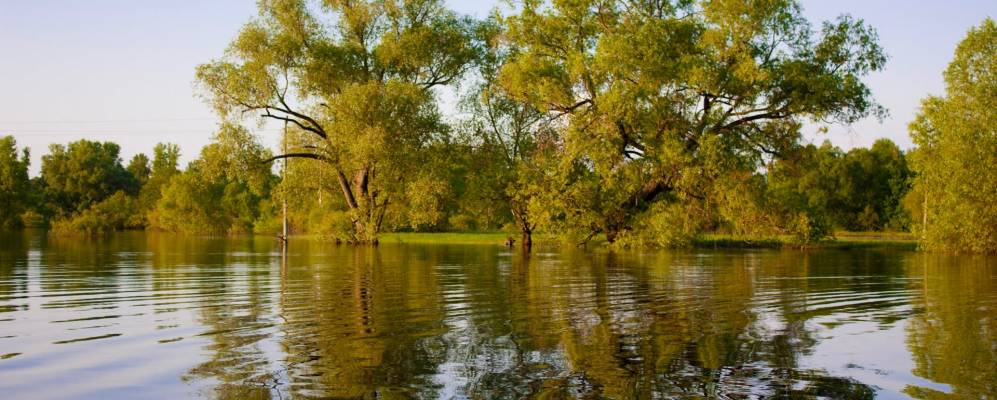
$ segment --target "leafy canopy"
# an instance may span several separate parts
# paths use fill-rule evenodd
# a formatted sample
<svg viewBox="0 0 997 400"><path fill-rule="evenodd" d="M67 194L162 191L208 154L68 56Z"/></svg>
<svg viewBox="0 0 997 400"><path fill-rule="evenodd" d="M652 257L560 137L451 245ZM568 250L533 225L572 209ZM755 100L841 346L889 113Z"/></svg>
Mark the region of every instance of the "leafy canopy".
<svg viewBox="0 0 997 400"><path fill-rule="evenodd" d="M422 174L410 174L424 162L426 145L447 132L436 109L434 88L452 83L460 77L478 52L471 41L472 20L460 18L437 0L323 1L317 8L302 0L267 0L259 2L259 16L245 25L222 59L198 67L197 77L221 116L232 117L247 113L282 122L311 135L311 140L302 143L277 158L296 157L325 161L340 186L354 225L353 237L360 242L374 240L389 204L408 204L409 183L433 181Z"/></svg>
<svg viewBox="0 0 997 400"><path fill-rule="evenodd" d="M13 136L2 136L0 140L0 229L9 229L18 227L22 225L20 217L23 212L28 209L28 198L29 184L28 169L30 161L28 149L23 149L19 157L15 140Z"/></svg>
<svg viewBox="0 0 997 400"><path fill-rule="evenodd" d="M121 163L119 146L111 142L100 142L85 140L80 140L67 145L51 144L49 154L42 156L41 176L46 186L46 193L57 214L67 215L77 211L82 211L112 195L118 191L127 191L133 193L136 189L134 179Z"/></svg>
<svg viewBox="0 0 997 400"><path fill-rule="evenodd" d="M747 1L743 0L633 2L598 0L540 2L529 0L521 2L520 14L507 18L509 40L521 49L501 71L504 90L512 96L560 118L565 149L565 220L589 231L604 232L611 241L620 232L633 227L633 218L660 199L702 195L712 178L732 170L756 169L766 156L777 156L798 143L798 129L805 120L849 123L870 115L883 115L883 109L874 103L862 76L882 68L886 60L874 31L861 21L844 15L813 30L794 0Z"/></svg>
<svg viewBox="0 0 997 400"><path fill-rule="evenodd" d="M970 30L964 40L957 47L954 58L945 72L946 92L944 96L926 98L922 103L922 109L910 127L910 135L918 147L912 156L913 168L917 173L915 192L921 195L923 244L926 248L953 251L997 253L997 203L993 202L997 194L997 169L993 168L997 161L997 130L997 24L989 17L981 25Z"/></svg>

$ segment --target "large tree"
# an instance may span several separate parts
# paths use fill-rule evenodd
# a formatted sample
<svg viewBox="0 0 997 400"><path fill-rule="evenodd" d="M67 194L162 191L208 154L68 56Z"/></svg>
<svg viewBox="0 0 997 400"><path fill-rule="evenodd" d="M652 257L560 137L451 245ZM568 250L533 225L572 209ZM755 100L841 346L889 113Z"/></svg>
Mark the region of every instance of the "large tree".
<svg viewBox="0 0 997 400"><path fill-rule="evenodd" d="M661 200L702 197L712 179L735 170L751 170L799 142L799 126L809 119L818 123L849 122L884 111L874 103L862 76L882 68L886 60L873 30L859 20L844 15L814 30L794 0L613 1L597 0L543 2L527 0L520 3L520 13L507 19L508 37L520 51L502 70L502 85L506 93L559 119L562 128L567 186L552 189L563 192L563 220L591 233L603 232L610 241L634 227L635 218Z"/></svg>
<svg viewBox="0 0 997 400"><path fill-rule="evenodd" d="M316 7L303 0L260 0L258 16L243 28L222 59L200 66L197 75L219 112L226 117L249 113L280 122L310 134L311 140L273 158L308 158L327 163L340 189L352 221L354 241L374 242L388 205L404 204L411 182L425 181L432 171L421 169L427 144L446 131L436 107L434 89L457 81L477 53L470 39L471 21L457 17L438 0L372 0L360 1L326 0Z"/></svg>
<svg viewBox="0 0 997 400"><path fill-rule="evenodd" d="M917 174L914 192L922 196L921 225L924 247L948 251L997 252L997 172L994 166L997 162L997 24L991 19L986 19L981 25L970 30L967 36L957 47L955 57L945 72L946 92L944 96L927 98L922 103L922 108L916 119L910 126L910 133L917 147L911 156L913 168Z"/></svg>
<svg viewBox="0 0 997 400"><path fill-rule="evenodd" d="M21 214L27 210L30 186L28 172L28 168L30 160L28 150L24 149L18 154L16 142L13 136L0 137L0 229L8 229L22 226Z"/></svg>

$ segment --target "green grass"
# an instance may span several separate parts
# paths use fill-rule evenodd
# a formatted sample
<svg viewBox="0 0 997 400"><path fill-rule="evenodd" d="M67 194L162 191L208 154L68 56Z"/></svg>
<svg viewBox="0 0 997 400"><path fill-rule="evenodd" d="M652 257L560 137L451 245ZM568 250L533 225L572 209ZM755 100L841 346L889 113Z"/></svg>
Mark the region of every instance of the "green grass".
<svg viewBox="0 0 997 400"><path fill-rule="evenodd" d="M698 248L820 248L837 249L882 248L913 250L918 246L915 236L907 233L857 232L837 232L834 238L803 246L794 242L792 236L751 237L717 234L704 234L693 242L693 247ZM484 244L503 245L509 236L519 240L519 233L497 232L449 232L437 233L415 232L383 233L380 238L380 243L439 244ZM534 244L563 244L558 238L541 235L534 235ZM592 245L601 245L603 241L593 240Z"/></svg>
<svg viewBox="0 0 997 400"><path fill-rule="evenodd" d="M382 234L379 239L381 243L401 243L424 244L490 244L503 245L508 237L510 236L519 240L519 235L502 232L448 232L436 233L414 232L395 232Z"/></svg>
<svg viewBox="0 0 997 400"><path fill-rule="evenodd" d="M819 242L803 245L796 243L793 236L750 237L716 234L704 234L694 242L694 247L703 248L797 248L846 249L869 248L889 248L911 250L917 249L917 241L915 236L909 233L859 232L836 232L834 237L823 240Z"/></svg>

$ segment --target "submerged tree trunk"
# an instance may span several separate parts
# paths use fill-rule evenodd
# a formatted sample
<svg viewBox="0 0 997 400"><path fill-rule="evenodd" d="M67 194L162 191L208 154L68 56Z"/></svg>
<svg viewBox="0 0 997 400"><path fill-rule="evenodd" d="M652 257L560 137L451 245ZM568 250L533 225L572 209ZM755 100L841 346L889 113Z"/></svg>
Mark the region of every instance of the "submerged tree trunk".
<svg viewBox="0 0 997 400"><path fill-rule="evenodd" d="M511 208L516 224L520 231L521 235L521 246L528 251L532 248L532 237L533 225L530 223L527 211L525 205L517 204L517 201L510 201Z"/></svg>
<svg viewBox="0 0 997 400"><path fill-rule="evenodd" d="M606 241L610 243L614 243L617 239L623 227L616 228L618 227L610 227L605 230Z"/></svg>
<svg viewBox="0 0 997 400"><path fill-rule="evenodd" d="M352 244L361 244L376 245L378 241L378 236L385 209L387 205L387 201L378 202L378 192L369 190L370 179L373 174L373 168L364 168L357 172L351 181L341 169L337 167L337 179L342 190L344 199L349 209L349 213L353 228L350 234Z"/></svg>
<svg viewBox="0 0 997 400"><path fill-rule="evenodd" d="M639 190L635 192L619 205L612 214L606 216L604 225L601 229L606 236L606 240L610 243L614 243L622 233L631 229L633 225L633 219L639 214L647 210L658 196L675 190L669 182L664 178L658 178L645 183Z"/></svg>

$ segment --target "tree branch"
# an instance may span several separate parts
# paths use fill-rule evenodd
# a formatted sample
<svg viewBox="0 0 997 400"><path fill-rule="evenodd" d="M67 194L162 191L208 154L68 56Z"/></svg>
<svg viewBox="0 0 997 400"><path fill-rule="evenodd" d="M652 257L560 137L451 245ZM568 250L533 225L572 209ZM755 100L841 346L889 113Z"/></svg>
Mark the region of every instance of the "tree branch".
<svg viewBox="0 0 997 400"><path fill-rule="evenodd" d="M274 161L282 159L295 158L302 158L313 159L331 163L333 161L327 157L318 154L310 153L286 153L288 154L283 154L272 157L261 162L261 163L268 164Z"/></svg>

